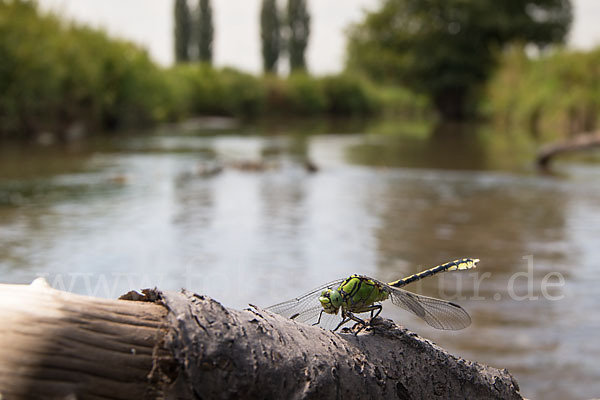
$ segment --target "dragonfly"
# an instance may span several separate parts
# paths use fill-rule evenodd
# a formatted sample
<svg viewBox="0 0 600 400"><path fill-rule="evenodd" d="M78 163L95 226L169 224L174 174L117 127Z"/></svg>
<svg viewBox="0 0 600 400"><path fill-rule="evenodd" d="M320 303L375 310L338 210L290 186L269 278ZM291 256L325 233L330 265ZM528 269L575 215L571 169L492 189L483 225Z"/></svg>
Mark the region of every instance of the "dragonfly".
<svg viewBox="0 0 600 400"><path fill-rule="evenodd" d="M480 260L472 258L464 258L442 264L392 282L386 283L367 276L355 274L345 279L336 280L323 285L303 295L287 301L267 307L266 310L300 322L316 325L329 329L335 325L334 331L349 322L354 321L361 326L359 331L369 325L356 314L370 313L370 321L374 320L381 312L383 307L380 303L389 299L393 304L410 312L423 320L432 327L443 330L459 330L468 327L472 321L469 315L461 306L449 301L421 295L402 289L406 285L445 271L466 270L475 268Z"/></svg>

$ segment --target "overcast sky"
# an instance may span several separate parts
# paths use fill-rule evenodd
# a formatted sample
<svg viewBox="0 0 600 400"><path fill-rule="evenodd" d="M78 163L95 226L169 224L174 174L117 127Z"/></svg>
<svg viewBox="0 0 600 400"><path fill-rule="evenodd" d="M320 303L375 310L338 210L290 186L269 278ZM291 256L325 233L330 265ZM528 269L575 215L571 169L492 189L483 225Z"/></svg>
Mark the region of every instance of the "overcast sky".
<svg viewBox="0 0 600 400"><path fill-rule="evenodd" d="M138 43L147 48L154 59L164 65L170 65L173 60L173 0L38 0L42 7L55 10L69 18L104 28L112 35L123 37ZM252 72L259 72L261 68L259 25L260 0L212 0L215 29L214 58L216 66L228 65ZM307 53L307 63L311 71L320 74L339 71L344 63L345 37L344 30L349 24L360 20L365 9L375 9L381 0L309 0L311 18L311 39ZM600 43L600 0L572 0L575 7L575 19L569 42L571 46L588 49Z"/></svg>

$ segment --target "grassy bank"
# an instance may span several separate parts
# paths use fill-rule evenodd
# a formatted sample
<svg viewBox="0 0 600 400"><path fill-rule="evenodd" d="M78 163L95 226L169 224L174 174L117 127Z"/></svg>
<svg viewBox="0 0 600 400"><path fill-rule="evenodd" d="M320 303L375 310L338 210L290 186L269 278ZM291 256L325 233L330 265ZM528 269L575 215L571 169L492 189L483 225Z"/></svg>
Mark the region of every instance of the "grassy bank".
<svg viewBox="0 0 600 400"><path fill-rule="evenodd" d="M24 1L0 0L0 122L0 136L31 137L47 132L65 137L83 131L100 131L137 127L199 115L220 115L250 118L269 116L313 116L328 115L357 116L387 113L420 115L428 108L424 100L400 88L382 88L357 76L337 75L316 78L305 74L295 74L285 79L273 76L254 76L230 68L216 69L206 65L194 64L163 68L155 64L144 50L131 43L109 37L104 32L62 20L57 16L41 12L34 3Z"/></svg>
<svg viewBox="0 0 600 400"><path fill-rule="evenodd" d="M516 47L504 55L503 62L488 87L486 101L484 107L485 111L494 121L508 129L516 128L528 130L541 140L554 140L598 128L600 112L600 48L587 52L563 49L541 57L527 57L523 49Z"/></svg>
<svg viewBox="0 0 600 400"><path fill-rule="evenodd" d="M205 114L235 116L245 118L269 116L277 117L284 116L360 116L386 113L403 114L417 116L426 113L427 105L423 98L418 97L406 90L398 87L388 88L379 87L361 77L343 74L320 77L315 77L302 73L293 74L285 78L270 75L257 76L241 72L231 68L215 69L209 66L196 64L177 65L165 72L172 81L172 88L176 88L176 97L181 103L178 109L188 115L200 115Z"/></svg>
<svg viewBox="0 0 600 400"><path fill-rule="evenodd" d="M65 132L75 125L85 124L90 129L112 128L128 124L141 125L168 117L170 111L168 107L170 92L166 76L149 58L146 52L127 42L111 39L103 32L72 24L65 23L54 16L41 14L33 3L21 1L0 1L0 93L0 130L4 135L19 136L28 136L42 132Z"/></svg>

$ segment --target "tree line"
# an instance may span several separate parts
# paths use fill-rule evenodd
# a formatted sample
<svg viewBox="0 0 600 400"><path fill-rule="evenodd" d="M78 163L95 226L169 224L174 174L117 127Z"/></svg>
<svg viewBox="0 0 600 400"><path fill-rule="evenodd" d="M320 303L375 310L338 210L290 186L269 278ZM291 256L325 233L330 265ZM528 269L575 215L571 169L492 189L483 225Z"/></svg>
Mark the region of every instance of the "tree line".
<svg viewBox="0 0 600 400"><path fill-rule="evenodd" d="M380 8L367 13L362 21L349 30L348 61L344 72L318 78L305 73L293 73L283 78L272 73L252 75L230 68L211 67L213 35L210 1L199 1L190 14L195 18L181 30L189 39L186 46L177 47L192 61L202 59L206 62L182 62L166 68L153 63L146 50L130 42L109 37L106 33L40 10L36 2L28 0L0 0L0 136L33 137L43 131L67 136L84 125L87 131L103 131L176 120L196 115L229 115L238 117L307 116L357 116L377 114L400 114L406 118L432 118L434 109L444 118L481 116L530 127L541 132L573 132L592 129L600 123L600 104L597 99L600 49L590 52L575 52L554 46L564 40L572 17L569 0L519 0L466 2L462 0L427 0L428 8L418 0L383 0ZM283 56L305 68L304 51L308 42L310 17L304 1L300 6L289 0L286 8L278 9L276 1L264 0L262 14L263 60L266 71L275 71ZM289 13L298 15L298 27L292 36ZM536 57L528 56L532 47L539 49Z"/></svg>
<svg viewBox="0 0 600 400"><path fill-rule="evenodd" d="M310 18L306 0L288 0L285 10L280 9L277 0L263 0L261 5L260 22L260 33L262 48L263 69L267 73L277 74L279 60L287 55L289 62L290 72L307 70L305 55L310 35ZM209 0L198 0L196 4L191 4L186 0L176 0L174 6L174 41L175 59L177 63L196 61L212 64L213 54L214 27L212 19L212 8Z"/></svg>
<svg viewBox="0 0 600 400"><path fill-rule="evenodd" d="M33 0L0 0L0 137L18 137L31 140L46 132L64 140L86 133L102 132L145 127L159 122L174 121L198 115L219 115L246 118L305 116L362 116L399 110L413 114L423 111L427 105L421 99L398 87L379 88L367 80L343 73L317 77L302 72L283 77L273 74L253 75L231 68L215 68L207 62L182 62L166 68L156 64L145 49L128 41L111 37L104 31L67 20L58 15L42 10ZM185 46L189 58L201 56L210 59L211 40ZM199 12L209 16L210 3L206 2L194 11L199 20ZM197 29L190 23L183 32L192 32ZM202 32L213 32L208 24Z"/></svg>
<svg viewBox="0 0 600 400"><path fill-rule="evenodd" d="M367 13L362 21L349 29L346 70L384 84L400 85L426 97L443 120L457 120L473 118L479 107L482 90L493 74L504 51L516 42L544 51L552 45L563 43L569 30L573 15L570 0L480 0L476 1L454 0L383 0L378 9ZM278 0L262 0L260 19L263 66L265 73L277 73L279 59L286 55L289 61L291 71L306 70L305 52L310 34L310 18L306 0L288 0L285 10L279 9ZM175 9L176 58L179 63L195 59L210 63L210 42L214 39L209 0L200 0L193 13L189 11L187 0L176 0ZM198 52L190 52L198 46Z"/></svg>
<svg viewBox="0 0 600 400"><path fill-rule="evenodd" d="M367 13L363 21L353 26L349 33L348 58L348 68L367 75L376 81L402 85L416 92L427 96L442 119L453 120L472 118L481 100L482 89L495 71L504 52L517 42L543 53L553 45L563 43L569 30L573 14L570 0L384 0L378 9Z"/></svg>

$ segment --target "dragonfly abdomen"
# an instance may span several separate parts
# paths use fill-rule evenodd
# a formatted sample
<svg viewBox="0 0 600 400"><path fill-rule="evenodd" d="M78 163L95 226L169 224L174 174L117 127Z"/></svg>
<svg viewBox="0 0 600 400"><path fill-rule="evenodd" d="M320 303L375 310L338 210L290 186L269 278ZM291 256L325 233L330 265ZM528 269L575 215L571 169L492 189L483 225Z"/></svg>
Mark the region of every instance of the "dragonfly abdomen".
<svg viewBox="0 0 600 400"><path fill-rule="evenodd" d="M419 280L436 274L441 272L457 270L465 270L475 268L480 259L465 258L456 260L443 264L434 267L398 280L393 282L390 282L389 285L395 287L402 287L406 285Z"/></svg>

